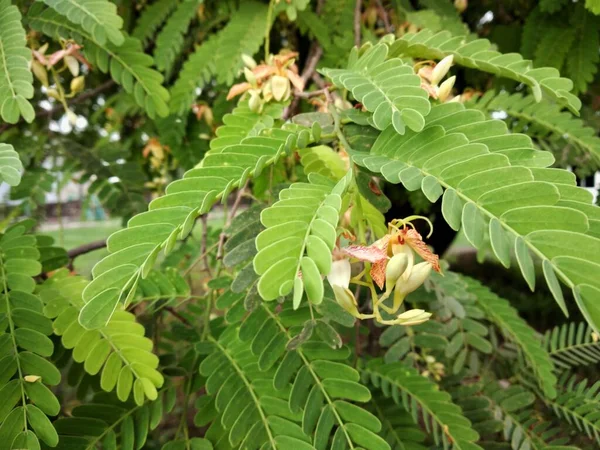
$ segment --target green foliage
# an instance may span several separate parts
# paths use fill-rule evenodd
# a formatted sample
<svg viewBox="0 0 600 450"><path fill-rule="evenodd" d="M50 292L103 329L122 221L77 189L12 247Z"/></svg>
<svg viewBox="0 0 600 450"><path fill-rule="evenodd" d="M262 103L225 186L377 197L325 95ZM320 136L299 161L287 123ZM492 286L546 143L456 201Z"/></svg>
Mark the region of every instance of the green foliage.
<svg viewBox="0 0 600 450"><path fill-rule="evenodd" d="M261 277L258 283L258 291L264 300L273 300L294 291L294 304L298 305L305 291L310 302L318 305L322 302L324 291L321 276L328 274L331 269L331 255L337 236L336 229L342 204L342 197L352 179L350 172L336 184L313 172L309 177L310 183L296 183L281 192L279 201L261 213L261 222L267 228L256 237L257 254L254 258L254 269ZM302 270L302 279L297 275Z"/></svg>
<svg viewBox="0 0 600 450"><path fill-rule="evenodd" d="M550 356L536 336L535 330L528 326L526 322L518 316L517 312L508 301L499 297L487 288L474 280L467 279L469 291L474 293L481 308L485 311L486 315L499 329L505 338L515 344L523 356L527 364L534 374L545 395L550 398L556 397L556 387L557 379L553 372L554 367Z"/></svg>
<svg viewBox="0 0 600 450"><path fill-rule="evenodd" d="M219 413L221 426L229 430L228 440L231 445L243 448L259 448L264 444L265 448L280 449L311 449L310 441L300 428L301 416L289 410L286 403L290 394L289 389L280 393L274 389L272 379L274 375L273 371L264 372L258 369L254 358L248 358L249 346L238 339L235 328L230 328L217 339L212 341L213 352L200 364L200 373L206 377L206 391L212 398L210 408ZM245 405L239 409L238 404Z"/></svg>
<svg viewBox="0 0 600 450"><path fill-rule="evenodd" d="M50 9L45 9L36 3L30 10L28 16L31 27L48 35L55 38L72 38L84 45L84 52L87 58L102 71L110 74L114 81L123 86L126 92L133 95L137 104L144 109L150 117L161 116L166 116L168 112L167 103L169 99L168 91L162 86L163 76L152 68L154 61L149 55L143 53L140 42L136 39L127 36L120 46L110 43L102 43L86 29L62 20L59 14Z"/></svg>
<svg viewBox="0 0 600 450"><path fill-rule="evenodd" d="M237 187L242 187L249 177L259 175L264 167L274 163L284 154L296 146L296 132L283 129L265 129L257 136L244 138L239 145L232 145L210 153L204 160L202 166L188 171L182 180L176 181L166 188L166 195L152 201L147 212L134 217L128 223L128 227L112 235L108 240L108 249L111 254L98 263L93 270L94 279L84 293L83 299L86 304L82 312L82 324L87 328L96 327L108 321L119 302L127 302L128 295L132 295L139 280L147 277L161 249L168 255L179 238L184 238L189 234L196 218L208 211L219 198L225 200L230 192ZM311 138L308 130L300 130L303 140L307 141ZM238 118L243 119L245 109L240 109Z"/></svg>
<svg viewBox="0 0 600 450"><path fill-rule="evenodd" d="M410 414L394 403L388 402L385 396L379 394L371 399L369 407L382 423L382 434L392 450L425 450L423 443L425 439L425 435L413 421Z"/></svg>
<svg viewBox="0 0 600 450"><path fill-rule="evenodd" d="M203 88L210 79L215 69L214 56L218 50L218 40L217 36L213 36L199 46L184 64L177 80L171 89L170 96L171 94L170 108L171 112L178 114L188 111L194 100L198 95L197 90Z"/></svg>
<svg viewBox="0 0 600 450"><path fill-rule="evenodd" d="M5 182L12 186L16 186L20 183L23 167L18 154L11 145L0 143L0 183Z"/></svg>
<svg viewBox="0 0 600 450"><path fill-rule="evenodd" d="M549 405L558 417L566 420L580 431L595 441L597 445L600 445L600 425L598 422L597 413L600 401L600 383L597 382L588 387L588 381L584 380L578 381L577 376L569 376L567 373L561 377L561 392L557 398L553 401L548 401Z"/></svg>
<svg viewBox="0 0 600 450"><path fill-rule="evenodd" d="M228 24L218 35L218 49L213 56L216 69L216 79L222 83L231 84L236 77L238 72L243 66L241 58L243 54L253 55L257 52L264 40L264 31L267 27L267 9L266 5L251 0L242 2L239 9Z"/></svg>
<svg viewBox="0 0 600 450"><path fill-rule="evenodd" d="M297 416L304 436L310 437L313 447L319 450L327 448L328 439L333 436L332 445L349 446L360 445L364 449L384 450L389 448L382 438L377 435L382 425L375 416L351 402L363 404L371 399L370 391L360 383L359 373L347 363L349 353L347 348L333 349L327 343L312 339L310 333L306 334L307 322L301 330L297 325L299 316L306 317L310 314L306 305L295 311L289 305L282 314L276 315L268 304L260 303L244 321L239 330L239 338L250 344L250 350L258 359L258 367L264 374L274 366L272 386L288 402L279 407L279 411L288 411Z"/></svg>
<svg viewBox="0 0 600 450"><path fill-rule="evenodd" d="M170 0L158 0L149 5L146 4L131 34L135 38L141 41L143 45L147 44L154 34L168 18L170 14L177 6L177 2Z"/></svg>
<svg viewBox="0 0 600 450"><path fill-rule="evenodd" d="M0 445L10 450L53 448L73 450L289 450L428 450L577 450L600 444L598 379L600 315L600 210L566 167L585 177L600 166L595 110L598 31L593 2L541 1L494 4L440 0L379 2L331 1L167 1L47 0L11 3L0 1L0 181L12 185L0 229ZM71 250L59 248L50 237L31 234L33 219L11 225L16 216L58 216L59 224L97 200L126 226L109 237L92 272L92 281L73 273L74 259L104 242L70 248L72 229L60 230ZM446 97L427 78L438 59L453 55L455 83ZM475 271L459 237L448 253L451 266L439 258L455 234L439 221L444 220L476 249L485 271ZM568 316L574 299L586 322L559 323L550 296ZM72 181L89 197L78 206L63 189ZM548 288L530 296L521 287L534 289L543 277ZM520 269L503 273L499 264Z"/></svg>
<svg viewBox="0 0 600 450"><path fill-rule="evenodd" d="M85 279L78 277L71 277L65 272L58 272L40 287L40 295L44 302L44 314L53 320L53 328L54 334L61 337L62 344L65 349L72 350L73 360L78 363L82 363L86 372L92 375L101 374L99 387L108 392L115 390L119 401L126 402L133 392L134 403L141 406L147 398L154 401L157 397L157 391L164 383L163 376L156 370L158 366L158 357L152 353L153 345L152 341L144 336L144 329L135 319L134 315L125 311L116 311L106 325L93 323L93 318L88 320L96 325L94 330L86 330L78 321L79 317L83 321L85 317L81 312L84 306L82 294L89 284Z"/></svg>
<svg viewBox="0 0 600 450"><path fill-rule="evenodd" d="M449 394L440 390L436 384L423 377L409 366L399 363L383 364L382 360L372 360L361 370L364 379L380 390L384 396L390 398L410 412L415 423L423 421L428 432L433 435L436 445L447 447L452 443L453 447L457 449L480 449L481 447L474 443L479 439L479 434L471 428L471 422L465 418L460 407L453 403Z"/></svg>
<svg viewBox="0 0 600 450"><path fill-rule="evenodd" d="M372 171L381 173L390 183L402 182L408 190L422 189L430 201L435 202L443 195L442 212L449 225L457 230L462 226L467 239L476 249L491 246L493 253L506 268L511 265L511 248L514 249L521 272L532 290L535 286L535 269L530 252L541 258L546 280L557 302L565 309L563 296L556 273L568 287L572 288L578 305L588 321L598 330L600 323L592 300L599 291L591 274L595 273L597 264L593 252L586 253L589 248L600 245L600 241L595 235L595 221L599 211L589 203L582 201L581 189L574 187L574 176L567 171L545 168L554 162L550 153L534 149L530 139L526 135L506 134L506 125L500 121L487 121L479 111L467 110L460 104L448 103L435 107L428 116L424 130L419 134L409 131L402 137L390 125L373 144L370 154L356 153L353 157L354 161ZM587 261L580 259L585 254Z"/></svg>
<svg viewBox="0 0 600 450"><path fill-rule="evenodd" d="M59 419L55 424L60 437L60 442L56 449L96 449L100 444L104 448L117 448L124 449L131 448L142 449L146 442L148 433L157 427L165 414L169 413L175 405L176 395L175 388L162 389L155 401L149 401L139 404L130 401L125 403L105 393L96 394L91 401L73 408L71 416Z"/></svg>
<svg viewBox="0 0 600 450"><path fill-rule="evenodd" d="M504 387L497 383L488 383L485 389L485 395L493 402L493 409L496 417L503 421L504 426L503 431L504 439L511 444L512 449L530 448L536 450L560 450L575 449L576 447L565 446L569 439L560 436L562 430L554 426L548 421L540 421L532 412L535 395L521 386L515 385Z"/></svg>
<svg viewBox="0 0 600 450"><path fill-rule="evenodd" d="M31 54L25 44L25 31L21 23L21 15L18 8L11 4L11 0L1 0L0 5L0 115L7 123L16 123L21 115L28 122L32 122L35 116L33 108L27 99L32 98L34 93L32 83L34 78L28 68L31 58Z"/></svg>
<svg viewBox="0 0 600 450"><path fill-rule="evenodd" d="M71 22L80 26L85 30L90 32L96 42L100 45L106 44L107 39L117 46L123 45L125 39L121 31L123 24L123 20L117 13L117 9L116 5L107 0L43 0L43 2L60 14L64 16Z"/></svg>
<svg viewBox="0 0 600 450"><path fill-rule="evenodd" d="M584 322L577 323L571 322L548 331L545 335L545 346L557 367L567 368L593 364L597 364L600 360L600 344L593 329L589 325Z"/></svg>
<svg viewBox="0 0 600 450"><path fill-rule="evenodd" d="M565 67L566 74L573 80L575 93L580 93L584 92L593 80L598 68L598 63L600 60L598 53L592 51L595 47L600 46L600 34L598 30L600 23L597 17L592 16L580 6L571 17L571 25L577 32L572 48L568 51Z"/></svg>
<svg viewBox="0 0 600 450"><path fill-rule="evenodd" d="M552 13L559 11L564 5L566 3L565 0L543 0L539 2L539 6L540 8L543 12Z"/></svg>
<svg viewBox="0 0 600 450"><path fill-rule="evenodd" d="M557 153L563 149L565 145L569 145L580 152L584 157L592 157L596 163L600 164L600 139L595 135L595 131L579 119L572 116L569 112L563 111L557 105L544 101L537 103L533 97L505 92L496 93L492 91L488 91L472 105L477 108L490 113L497 112L504 112L508 115L507 122L512 132L525 133L544 145L552 149Z"/></svg>
<svg viewBox="0 0 600 450"><path fill-rule="evenodd" d="M384 130L391 124L399 134L404 134L407 127L414 131L421 131L425 123L424 116L428 114L431 107L427 97L427 93L420 87L420 78L415 75L411 66L405 65L401 59L395 58L385 59L388 55L388 46L384 44L379 44L369 49L359 56L355 49L351 54L347 69L338 69L324 70L323 73L331 79L336 86L350 90L357 100L361 102L367 110L373 113L372 121L377 129Z"/></svg>
<svg viewBox="0 0 600 450"><path fill-rule="evenodd" d="M35 224L32 220L15 224L0 236L0 293L2 297L0 309L0 395L3 401L0 410L0 436L8 448L40 448L38 438L53 448L58 442L58 435L53 425L47 416L56 416L60 410L59 400L47 386L57 386L61 380L61 373L47 358L54 353L54 345L48 336L52 334L52 324L43 314L43 302L35 292L36 284L33 278L41 272L42 267L39 261L40 254L36 247L36 237L26 232Z"/></svg>
<svg viewBox="0 0 600 450"><path fill-rule="evenodd" d="M390 49L390 57L402 55L427 59L441 59L446 56L453 55L455 63L465 67L477 69L524 83L530 87L536 100L539 101L545 96L561 105L569 108L577 116L581 107L581 101L574 95L569 92L573 87L573 83L569 79L561 78L558 70L547 68L533 68L530 61L524 59L518 54L514 53L505 55L490 49L491 43L486 39L479 39L468 42L461 36L453 37L447 30L436 34L428 30L423 30L416 34L407 34L393 43Z"/></svg>
<svg viewBox="0 0 600 450"><path fill-rule="evenodd" d="M156 42L156 49L154 55L157 68L169 75L172 71L173 65L177 56L181 53L184 42L184 37L188 29L191 22L197 14L198 5L203 2L196 0L187 0L180 3L175 11L170 17L158 36Z"/></svg>

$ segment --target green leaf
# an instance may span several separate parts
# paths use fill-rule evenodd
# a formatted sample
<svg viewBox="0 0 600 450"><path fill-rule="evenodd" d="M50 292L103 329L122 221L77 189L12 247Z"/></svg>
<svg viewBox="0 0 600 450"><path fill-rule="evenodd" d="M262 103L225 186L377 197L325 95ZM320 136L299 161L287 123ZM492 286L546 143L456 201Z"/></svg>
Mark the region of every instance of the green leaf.
<svg viewBox="0 0 600 450"><path fill-rule="evenodd" d="M468 40L460 36L454 36L447 30L435 33L430 30L425 29L415 33L407 33L390 45L390 56L404 56L439 60L449 55L453 55L455 64L488 72L501 77L509 78L528 85L540 102L542 95L570 109L572 113L578 115L581 107L581 101L574 95L569 92L573 87L573 83L568 78L560 78L558 70L553 68L533 68L531 62L523 59L518 53L502 54L491 49L491 43L486 39Z"/></svg>
<svg viewBox="0 0 600 450"><path fill-rule="evenodd" d="M116 309L119 301L117 294L119 289L113 288L104 291L98 294L86 303L79 315L79 321L86 329L96 329L106 325Z"/></svg>
<svg viewBox="0 0 600 450"><path fill-rule="evenodd" d="M5 182L11 186L17 186L21 180L21 174L23 171L23 166L19 158L18 154L10 144L0 143L0 183Z"/></svg>
<svg viewBox="0 0 600 450"><path fill-rule="evenodd" d="M280 200L261 212L261 222L267 228L256 237L256 247L258 251L253 262L256 273L260 275L258 291L263 299L270 300L287 295L294 287L297 274L302 270L302 283L309 300L315 304L321 304L324 292L322 275L327 275L331 267L331 255L337 236L336 230L341 204L341 196L348 187L353 173L350 172L336 184L314 173L309 174L310 183L295 183L280 193ZM298 298L301 294L297 290L294 295Z"/></svg>
<svg viewBox="0 0 600 450"><path fill-rule="evenodd" d="M519 236L515 241L515 253L521 272L532 292L535 290L535 286L536 278L534 265L533 260L527 247L524 240Z"/></svg>
<svg viewBox="0 0 600 450"><path fill-rule="evenodd" d="M122 45L125 39L121 31L123 24L122 18L118 15L116 5L106 0L43 0L46 4L65 17L70 21L79 25L85 30L89 30L94 38L99 44L104 45L107 39L117 46Z"/></svg>
<svg viewBox="0 0 600 450"><path fill-rule="evenodd" d="M0 115L5 122L16 123L21 115L28 122L32 122L35 116L32 106L26 99L32 98L34 93L33 84L33 76L28 66L31 59L31 52L26 45L26 34L21 22L21 15L17 6L11 4L10 0L1 0L0 5ZM12 185L18 184L17 174L5 168L5 163L2 158L7 146L13 148L5 144L0 144L0 183L4 179ZM16 163L13 161L9 164L14 167Z"/></svg>
<svg viewBox="0 0 600 450"><path fill-rule="evenodd" d="M349 90L352 94L368 111L373 112L373 124L378 130L383 130L392 125L398 134L404 134L406 127L419 132L425 124L424 116L429 113L431 106L427 98L427 94L420 86L420 79L414 72L412 67L406 64L399 58L386 58L388 54L388 47L384 44L378 44L368 49L356 62L349 62L347 69L325 69L321 71L337 86Z"/></svg>
<svg viewBox="0 0 600 450"><path fill-rule="evenodd" d="M48 445L51 447L55 447L58 443L58 435L54 427L45 414L40 409L33 405L30 404L26 406L27 419L37 436Z"/></svg>

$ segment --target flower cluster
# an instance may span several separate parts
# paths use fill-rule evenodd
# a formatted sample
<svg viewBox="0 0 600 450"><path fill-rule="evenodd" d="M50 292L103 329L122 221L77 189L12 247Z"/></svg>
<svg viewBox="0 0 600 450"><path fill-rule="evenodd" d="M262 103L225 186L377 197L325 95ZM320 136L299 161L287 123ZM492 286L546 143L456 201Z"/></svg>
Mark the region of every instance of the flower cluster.
<svg viewBox="0 0 600 450"><path fill-rule="evenodd" d="M449 101L458 101L454 98L449 98L456 79L455 75L451 77L439 84L442 79L446 76L453 63L453 55L449 55L444 58L434 66L428 64L424 65L417 71L421 79L421 87L426 90L431 98L437 99L442 102Z"/></svg>
<svg viewBox="0 0 600 450"><path fill-rule="evenodd" d="M288 52L278 55L270 55L267 62L257 65L255 61L247 55L243 55L243 59L245 64L244 71L246 81L232 86L227 97L227 101L241 94L249 96L248 104L251 110L259 113L262 109L264 104L273 100L278 102L288 100L292 92L292 85L299 91L304 90L304 82L298 74L297 66L294 63L297 53L293 52Z"/></svg>
<svg viewBox="0 0 600 450"><path fill-rule="evenodd" d="M420 235L413 227L411 221L420 216L412 216L404 220L394 220L389 225L389 232L381 239L369 246L350 246L340 250L341 258L333 262L331 271L328 277L338 303L354 316L360 319L373 318L384 324L416 325L427 321L432 314L420 309L408 310L398 315L392 320L383 320L380 309L392 315L397 314L407 295L419 288L429 276L432 269L440 273L439 257L431 252ZM349 287L351 283L369 287L373 298L373 314L360 314L357 301ZM363 262L371 266L368 273L366 268L357 276L353 278L351 274L351 260ZM419 255L424 261L415 264L415 254ZM373 281L384 293L378 295ZM392 305L388 306L383 302L392 297Z"/></svg>

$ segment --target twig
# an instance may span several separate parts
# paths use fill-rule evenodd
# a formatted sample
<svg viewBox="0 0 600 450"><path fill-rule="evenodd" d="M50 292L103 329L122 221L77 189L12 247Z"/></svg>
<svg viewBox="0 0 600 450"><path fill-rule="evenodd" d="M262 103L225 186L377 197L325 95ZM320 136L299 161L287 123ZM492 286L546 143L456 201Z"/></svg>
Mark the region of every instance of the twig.
<svg viewBox="0 0 600 450"><path fill-rule="evenodd" d="M86 254L93 251L104 248L106 247L107 243L106 239L94 241L69 250L67 253L69 260L68 268L73 271L73 265L74 259L81 255Z"/></svg>
<svg viewBox="0 0 600 450"><path fill-rule="evenodd" d="M208 237L208 214L204 214L201 219L203 228L202 230L201 249L202 259L204 260L205 268L206 272L212 277L212 273L208 259L207 243Z"/></svg>
<svg viewBox="0 0 600 450"><path fill-rule="evenodd" d="M220 233L217 254L217 260L223 259L223 249L227 236L226 229L230 226L233 219L240 205L246 189L248 182L248 180L245 185L238 192L235 200L230 211L229 212L222 232Z"/></svg>
<svg viewBox="0 0 600 450"><path fill-rule="evenodd" d="M327 95L326 92L328 93L336 88L334 87L336 86L327 86L327 87L320 89L314 91L306 92L295 91L294 94L296 97L303 98L310 98L321 95Z"/></svg>
<svg viewBox="0 0 600 450"><path fill-rule="evenodd" d="M388 14L383 5L381 1L382 0L376 0L376 3L381 17L384 23L384 26L386 33L391 33L392 31L390 23Z"/></svg>
<svg viewBox="0 0 600 450"><path fill-rule="evenodd" d="M88 243L72 249L67 252L69 258L74 259L79 256L90 252L96 250L106 247L107 243L106 239L102 239Z"/></svg>
<svg viewBox="0 0 600 450"><path fill-rule="evenodd" d="M319 61L323 54L323 49L316 41L312 43L312 47L301 75L301 80L305 83L311 78L315 71L317 65Z"/></svg>
<svg viewBox="0 0 600 450"><path fill-rule="evenodd" d="M315 72L316 67L323 53L322 47L315 41L312 45L308 55L302 72L300 77L304 84L305 85ZM284 117L287 118L296 114L300 102L300 98L310 98L296 90L294 92L294 97L290 105L286 109L284 113Z"/></svg>
<svg viewBox="0 0 600 450"><path fill-rule="evenodd" d="M184 272L182 276L187 276L199 261L204 260L208 268L207 255L213 250L217 247L218 243L216 243L212 245L207 249L201 252L200 256L197 257Z"/></svg>
<svg viewBox="0 0 600 450"><path fill-rule="evenodd" d="M312 77L313 82L322 89L325 96L328 104L333 104L335 100L341 100L341 96L329 85L326 82L318 73L314 73Z"/></svg>
<svg viewBox="0 0 600 450"><path fill-rule="evenodd" d="M174 309L169 306L167 306L163 308L163 309L171 314L176 318L186 325L192 327L192 325L187 319Z"/></svg>
<svg viewBox="0 0 600 450"><path fill-rule="evenodd" d="M355 45L360 48L361 40L361 20L362 0L356 0L355 8L354 13L354 35Z"/></svg>
<svg viewBox="0 0 600 450"><path fill-rule="evenodd" d="M67 102L70 105L79 103L91 98L115 85L115 82L111 79L101 84L95 88L91 90L85 92L78 96L71 99ZM64 107L62 105L58 105L49 110L43 109L41 108L36 111L35 117L37 118L46 116L49 118L53 116L56 112L63 111ZM0 128L0 133L1 133L19 124L17 123L11 124L3 124Z"/></svg>

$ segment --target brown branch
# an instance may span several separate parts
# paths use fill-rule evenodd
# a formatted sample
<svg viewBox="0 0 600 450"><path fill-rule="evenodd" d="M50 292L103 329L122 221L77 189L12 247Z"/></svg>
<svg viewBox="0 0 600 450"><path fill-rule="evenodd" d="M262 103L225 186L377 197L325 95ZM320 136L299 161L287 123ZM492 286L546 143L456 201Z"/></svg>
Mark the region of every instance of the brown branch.
<svg viewBox="0 0 600 450"><path fill-rule="evenodd" d="M315 72L318 63L323 53L322 47L315 41L312 45L306 60L306 62L300 77L304 85L305 85ZM298 91L294 91L294 97L291 103L286 109L284 113L284 118L288 118L294 116L299 108L300 98L308 98Z"/></svg>
<svg viewBox="0 0 600 450"><path fill-rule="evenodd" d="M208 236L208 214L204 214L201 219L203 228L202 231L201 252L202 256L201 256L204 262L206 272L212 277L212 272L210 268L210 264L208 258L207 244ZM190 266L191 267L194 265Z"/></svg>
<svg viewBox="0 0 600 450"><path fill-rule="evenodd" d="M230 225L238 209L241 204L241 201L248 185L248 180L245 185L238 192L235 200L230 211L229 211L223 230L220 234L219 239L219 243L217 253L217 260L222 259L223 257L223 248L227 237L226 230Z"/></svg>
<svg viewBox="0 0 600 450"><path fill-rule="evenodd" d="M111 88L115 84L114 80L110 79L99 85L95 88L87 91L67 101L69 105L71 105L80 103L90 98L94 97L100 93ZM36 110L35 117L37 118L46 116L49 119L56 113L60 111L64 111L63 105L58 105L49 110L41 108ZM19 124L19 122L12 124L3 124L0 128L0 133L1 133Z"/></svg>
<svg viewBox="0 0 600 450"><path fill-rule="evenodd" d="M192 324L183 316L172 307L170 306L165 306L163 309L168 312L180 321L186 325L192 327Z"/></svg>
<svg viewBox="0 0 600 450"><path fill-rule="evenodd" d="M391 33L392 31L388 14L383 5L381 1L382 0L376 0L377 8L378 6L379 13L384 23L384 26L386 33Z"/></svg>
<svg viewBox="0 0 600 450"><path fill-rule="evenodd" d="M69 260L67 267L70 271L74 270L74 261L78 256L89 253L96 250L100 249L105 248L107 244L107 239L102 240L94 241L69 250L67 253Z"/></svg>
<svg viewBox="0 0 600 450"><path fill-rule="evenodd" d="M361 20L362 0L356 0L355 8L354 13L354 35L355 45L360 48L361 40Z"/></svg>
<svg viewBox="0 0 600 450"><path fill-rule="evenodd" d="M79 256L106 247L107 243L106 239L102 239L88 243L72 249L67 252L69 259L73 260L74 259Z"/></svg>

